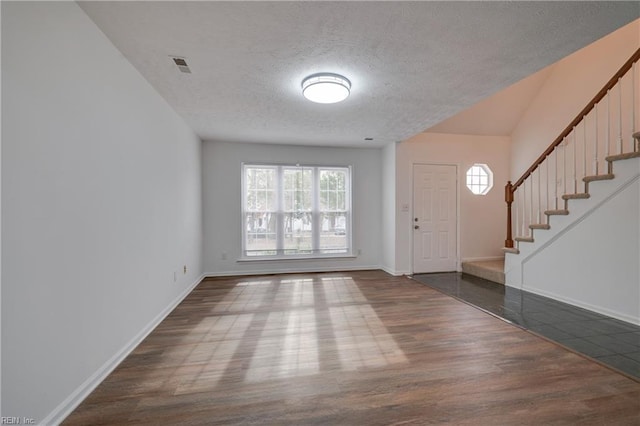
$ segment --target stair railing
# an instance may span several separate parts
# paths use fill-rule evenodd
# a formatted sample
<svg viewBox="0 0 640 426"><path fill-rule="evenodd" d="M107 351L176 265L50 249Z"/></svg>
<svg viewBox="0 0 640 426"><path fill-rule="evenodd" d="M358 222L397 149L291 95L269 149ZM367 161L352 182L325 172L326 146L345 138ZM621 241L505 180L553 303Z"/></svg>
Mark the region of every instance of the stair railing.
<svg viewBox="0 0 640 426"><path fill-rule="evenodd" d="M611 161L616 155L640 152L640 139L633 137L639 127L636 112L640 99L637 86L640 55L639 48L553 142L513 185L510 180L505 187L505 200L507 204L507 236L505 242L505 248L514 248L514 241L533 241L533 229L549 229L545 216L567 214L566 202L571 199L588 198L588 182L612 178Z"/></svg>

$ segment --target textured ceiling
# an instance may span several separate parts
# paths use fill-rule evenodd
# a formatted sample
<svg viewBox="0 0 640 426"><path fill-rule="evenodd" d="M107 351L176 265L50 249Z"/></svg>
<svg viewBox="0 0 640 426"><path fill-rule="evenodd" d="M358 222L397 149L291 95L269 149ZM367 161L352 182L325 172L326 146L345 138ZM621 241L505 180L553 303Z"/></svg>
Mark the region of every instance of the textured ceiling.
<svg viewBox="0 0 640 426"><path fill-rule="evenodd" d="M124 55L186 121L203 140L215 140L342 146L379 146L413 136L624 25L640 15L640 2L584 2L80 2L81 7ZM300 83L305 76L324 71L342 74L352 81L352 95L340 104L324 105L309 103L301 95ZM169 56L186 57L192 74L180 73ZM365 142L364 137L372 137L375 141Z"/></svg>
<svg viewBox="0 0 640 426"><path fill-rule="evenodd" d="M463 111L445 120L426 130L426 132L464 134L492 136L509 136L553 70L554 64L535 73Z"/></svg>

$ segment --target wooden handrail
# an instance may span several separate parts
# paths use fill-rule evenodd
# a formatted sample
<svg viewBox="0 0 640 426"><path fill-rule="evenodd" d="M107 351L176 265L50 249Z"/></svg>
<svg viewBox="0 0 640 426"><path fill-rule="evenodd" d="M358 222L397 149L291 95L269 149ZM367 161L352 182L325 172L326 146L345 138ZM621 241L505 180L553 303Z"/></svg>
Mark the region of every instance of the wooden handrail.
<svg viewBox="0 0 640 426"><path fill-rule="evenodd" d="M615 86L618 81L626 72L630 70L634 62L640 60L640 47L616 73L597 94L574 119L554 141L531 166L511 187L514 192L544 161L564 139L570 134L574 127L582 121L582 120L607 93L611 89Z"/></svg>
<svg viewBox="0 0 640 426"><path fill-rule="evenodd" d="M606 95L632 67L634 63L640 60L640 47L623 65L594 97L577 115L563 131L514 184L509 181L505 187L505 201L507 204L507 238L505 241L505 247L510 248L514 247L512 235L511 205L514 200L514 193L525 181L546 159L562 142L595 106L599 102L603 99Z"/></svg>

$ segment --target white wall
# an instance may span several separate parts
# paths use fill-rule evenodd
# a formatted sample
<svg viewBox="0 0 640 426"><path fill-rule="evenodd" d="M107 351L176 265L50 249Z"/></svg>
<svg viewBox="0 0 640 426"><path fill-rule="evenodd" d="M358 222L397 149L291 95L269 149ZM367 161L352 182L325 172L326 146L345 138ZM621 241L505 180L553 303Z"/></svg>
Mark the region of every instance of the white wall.
<svg viewBox="0 0 640 426"><path fill-rule="evenodd" d="M577 214L573 222L561 233L529 254L523 252L518 256L509 255L522 262L522 284L518 287L640 325L640 247L640 160L626 160L625 167L636 169L631 179L623 179L623 186L618 182L611 182L606 185L594 183L592 192L604 192L596 195L591 199L580 202L586 205L591 204L592 209L581 217ZM614 167L621 168L621 164L617 162ZM578 208L569 215L578 213Z"/></svg>
<svg viewBox="0 0 640 426"><path fill-rule="evenodd" d="M0 331L2 328L2 312L1 308L2 304L2 267L1 269L2 261L2 256L1 252L2 244L0 243ZM0 337L0 416L2 412L2 367L1 369L2 361L2 340ZM0 194L1 194L2 178L1 157L2 159L2 137L0 137ZM1 54L0 57L0 81L2 77L2 65ZM2 7L0 7L0 23L2 19ZM0 223L1 225L1 210L1 196L0 197ZM0 99L2 95L2 84L0 84ZM0 117L2 117L2 113L1 102L0 103ZM0 241L2 236L2 229L0 224ZM0 118L0 122L2 121ZM0 128L1 130L1 123Z"/></svg>
<svg viewBox="0 0 640 426"><path fill-rule="evenodd" d="M483 259L501 257L506 233L506 205L504 201L504 187L509 177L509 157L510 141L508 137L492 136L479 136L423 133L397 145L396 190L396 197L398 205L396 212L396 270L402 273L410 273L412 268L412 182L413 164L454 164L458 166L458 180L460 228L460 248L461 260ZM494 187L486 196L473 195L465 185L466 171L475 163L486 163L494 172ZM399 207L403 204L410 204L409 212L403 212Z"/></svg>
<svg viewBox="0 0 640 426"><path fill-rule="evenodd" d="M640 19L639 19L567 57L554 65L550 75L546 80L540 91L518 123L511 135L512 140L511 155L511 181L517 180L523 173L555 139L606 83L640 46Z"/></svg>
<svg viewBox="0 0 640 426"><path fill-rule="evenodd" d="M201 142L166 103L117 50L74 2L2 2L2 416L27 416L51 424L57 422L106 374L201 276ZM182 274L182 265L187 265L188 273Z"/></svg>
<svg viewBox="0 0 640 426"><path fill-rule="evenodd" d="M298 272L379 268L383 227L381 210L382 194L381 149L356 149L217 142L208 141L203 144L204 271L209 275L229 275L283 272L294 271ZM361 249L361 254L355 258L339 259L276 261L269 260L245 262L237 262L241 254L241 162L294 163L321 165L353 165L352 176L353 239L354 255ZM221 259L226 252L226 260Z"/></svg>
<svg viewBox="0 0 640 426"><path fill-rule="evenodd" d="M382 153L382 195L383 199L382 206L382 250L381 267L387 272L396 275L398 274L395 269L395 253L396 245L395 236L396 210L397 206L396 201L396 144L390 144L383 148Z"/></svg>

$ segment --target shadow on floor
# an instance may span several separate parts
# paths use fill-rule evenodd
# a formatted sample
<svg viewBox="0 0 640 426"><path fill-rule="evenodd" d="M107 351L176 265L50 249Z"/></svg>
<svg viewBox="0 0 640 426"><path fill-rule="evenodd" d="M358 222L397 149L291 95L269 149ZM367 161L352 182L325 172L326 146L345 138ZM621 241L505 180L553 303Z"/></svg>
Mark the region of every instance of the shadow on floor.
<svg viewBox="0 0 640 426"><path fill-rule="evenodd" d="M440 273L438 274L418 274L413 276L414 280L489 312L523 328L534 332L636 378L640 379L640 327L635 325L548 298L461 273Z"/></svg>

